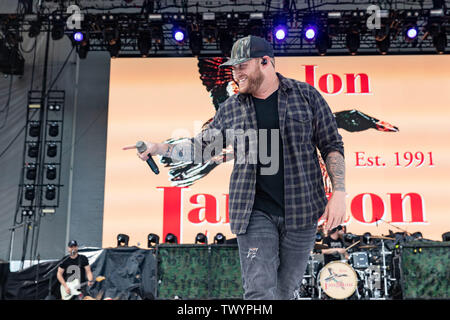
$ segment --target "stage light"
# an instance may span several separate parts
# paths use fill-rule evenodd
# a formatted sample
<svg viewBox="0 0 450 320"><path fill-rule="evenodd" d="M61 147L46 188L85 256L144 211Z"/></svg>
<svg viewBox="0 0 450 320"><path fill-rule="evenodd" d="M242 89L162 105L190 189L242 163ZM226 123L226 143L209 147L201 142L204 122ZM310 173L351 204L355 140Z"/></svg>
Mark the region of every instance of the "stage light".
<svg viewBox="0 0 450 320"><path fill-rule="evenodd" d="M189 45L193 55L196 56L200 55L200 53L203 48L203 41L201 32L198 30L192 30L189 35L189 40L190 38Z"/></svg>
<svg viewBox="0 0 450 320"><path fill-rule="evenodd" d="M329 47L330 48L332 44L331 42L331 39L328 34L325 30L318 32L318 34L316 40L316 48L321 56L325 55Z"/></svg>
<svg viewBox="0 0 450 320"><path fill-rule="evenodd" d="M219 47L223 56L228 58L231 54L231 52L233 44L233 37L231 33L227 30L221 30L218 37L219 43Z"/></svg>
<svg viewBox="0 0 450 320"><path fill-rule="evenodd" d="M445 48L447 45L447 39L445 31L442 31L437 34L438 35L433 36L433 44L436 50L439 54L443 54L445 52Z"/></svg>
<svg viewBox="0 0 450 320"><path fill-rule="evenodd" d="M57 175L56 166L52 165L47 165L46 168L46 178L49 180L55 180Z"/></svg>
<svg viewBox="0 0 450 320"><path fill-rule="evenodd" d="M313 41L315 38L317 34L317 29L315 26L311 25L307 25L304 29L304 38L308 41Z"/></svg>
<svg viewBox="0 0 450 320"><path fill-rule="evenodd" d="M86 59L88 53L90 49L90 45L89 36L87 33L86 36L83 41L81 41L77 47L77 51L80 59Z"/></svg>
<svg viewBox="0 0 450 320"><path fill-rule="evenodd" d="M49 130L48 132L51 137L55 137L58 136L59 132L59 126L56 122L52 122L49 126Z"/></svg>
<svg viewBox="0 0 450 320"><path fill-rule="evenodd" d="M37 37L40 33L40 31L42 24L41 20L38 17L38 19L30 23L29 33L29 37L32 38Z"/></svg>
<svg viewBox="0 0 450 320"><path fill-rule="evenodd" d="M346 45L351 55L355 55L359 48L360 44L360 37L359 33L349 32L346 36Z"/></svg>
<svg viewBox="0 0 450 320"><path fill-rule="evenodd" d="M50 201L55 199L56 195L56 189L54 185L47 185L46 187L45 194L45 198Z"/></svg>
<svg viewBox="0 0 450 320"><path fill-rule="evenodd" d="M35 180L36 178L36 172L37 172L35 164L30 164L26 166L26 178L29 180Z"/></svg>
<svg viewBox="0 0 450 320"><path fill-rule="evenodd" d="M125 234L118 234L117 237L117 247L128 247L129 240L129 236Z"/></svg>
<svg viewBox="0 0 450 320"><path fill-rule="evenodd" d="M83 33L78 31L79 32L75 32L73 35L73 37L74 41L79 42L83 41L84 37Z"/></svg>
<svg viewBox="0 0 450 320"><path fill-rule="evenodd" d="M26 185L25 188L25 199L29 201L33 201L35 197L35 189L33 185Z"/></svg>
<svg viewBox="0 0 450 320"><path fill-rule="evenodd" d="M198 233L195 238L195 244L199 243L203 244L207 244L208 242L206 235L202 233Z"/></svg>
<svg viewBox="0 0 450 320"><path fill-rule="evenodd" d="M32 137L38 137L40 134L40 123L38 122L32 122L30 125L29 131L29 135Z"/></svg>
<svg viewBox="0 0 450 320"><path fill-rule="evenodd" d="M33 143L30 143L28 149L28 156L31 158L35 158L37 157L39 152L39 148L38 148L37 144Z"/></svg>
<svg viewBox="0 0 450 320"><path fill-rule="evenodd" d="M49 18L53 23L51 31L51 35L52 39L56 41L62 39L64 36L64 23L61 16L60 15L56 15L54 16L50 16Z"/></svg>
<svg viewBox="0 0 450 320"><path fill-rule="evenodd" d="M277 26L274 31L274 33L276 40L280 42L284 41L287 35L287 28L283 26Z"/></svg>
<svg viewBox="0 0 450 320"><path fill-rule="evenodd" d="M26 209L23 209L22 212L22 216L26 217L30 217L34 215L34 211L30 208Z"/></svg>
<svg viewBox="0 0 450 320"><path fill-rule="evenodd" d="M176 30L173 35L174 39L178 42L184 42L185 36L184 32L180 30Z"/></svg>
<svg viewBox="0 0 450 320"><path fill-rule="evenodd" d="M108 44L108 46L107 47L111 58L116 58L119 54L121 48L121 44L120 39L117 40L112 43L114 44Z"/></svg>
<svg viewBox="0 0 450 320"><path fill-rule="evenodd" d="M49 143L47 146L47 156L52 158L56 156L57 154L57 145L54 143Z"/></svg>
<svg viewBox="0 0 450 320"><path fill-rule="evenodd" d="M221 233L217 233L214 238L214 243L217 244L225 244L226 242L226 237Z"/></svg>
<svg viewBox="0 0 450 320"><path fill-rule="evenodd" d="M59 111L61 110L61 106L58 104L49 104L48 106L48 110L51 111Z"/></svg>
<svg viewBox="0 0 450 320"><path fill-rule="evenodd" d="M176 244L178 243L178 239L177 238L174 234L170 233L168 233L165 238L165 243L171 243Z"/></svg>
<svg viewBox="0 0 450 320"><path fill-rule="evenodd" d="M158 244L159 244L159 236L153 233L150 233L148 236L148 240L147 247L149 248L153 247Z"/></svg>
<svg viewBox="0 0 450 320"><path fill-rule="evenodd" d="M412 41L417 38L418 34L418 32L417 27L413 27L411 26L406 29L405 36L406 41Z"/></svg>
<svg viewBox="0 0 450 320"><path fill-rule="evenodd" d="M376 40L376 44L380 53L384 55L388 52L390 45L390 38L389 34L382 40Z"/></svg>
<svg viewBox="0 0 450 320"><path fill-rule="evenodd" d="M143 57L147 57L151 48L151 35L150 31L141 31L138 38L138 48L140 52L140 53Z"/></svg>

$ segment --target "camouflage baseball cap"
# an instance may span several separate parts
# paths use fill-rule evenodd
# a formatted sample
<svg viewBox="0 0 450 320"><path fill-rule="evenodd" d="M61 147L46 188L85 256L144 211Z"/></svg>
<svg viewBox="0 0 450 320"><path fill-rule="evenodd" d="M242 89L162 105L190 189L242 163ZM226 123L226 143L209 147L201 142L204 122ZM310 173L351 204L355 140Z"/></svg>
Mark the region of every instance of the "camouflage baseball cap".
<svg viewBox="0 0 450 320"><path fill-rule="evenodd" d="M274 53L272 45L266 40L260 37L250 35L236 41L233 46L231 53L231 58L226 62L220 65L220 67L236 65L242 63L251 59L265 56L274 57Z"/></svg>

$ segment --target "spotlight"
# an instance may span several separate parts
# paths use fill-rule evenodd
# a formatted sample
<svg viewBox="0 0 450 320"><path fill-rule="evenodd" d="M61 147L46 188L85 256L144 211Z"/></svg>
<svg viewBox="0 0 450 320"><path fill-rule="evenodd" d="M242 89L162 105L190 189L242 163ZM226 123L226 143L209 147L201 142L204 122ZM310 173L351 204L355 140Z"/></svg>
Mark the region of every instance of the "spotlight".
<svg viewBox="0 0 450 320"><path fill-rule="evenodd" d="M49 143L47 146L47 156L52 158L56 156L57 154L57 145L54 143Z"/></svg>
<svg viewBox="0 0 450 320"><path fill-rule="evenodd" d="M56 166L52 165L47 165L46 168L46 178L49 180L55 180L57 175Z"/></svg>
<svg viewBox="0 0 450 320"><path fill-rule="evenodd" d="M49 131L48 131L50 136L53 137L54 137L58 136L59 132L59 127L57 123L56 122L52 122L49 126Z"/></svg>
<svg viewBox="0 0 450 320"><path fill-rule="evenodd" d="M320 32L319 33L316 39L316 48L321 56L325 55L329 47L330 49L331 45L331 39L326 31L325 30Z"/></svg>
<svg viewBox="0 0 450 320"><path fill-rule="evenodd" d="M141 31L138 38L138 48L140 52L140 53L143 57L147 57L151 48L151 35L150 31Z"/></svg>
<svg viewBox="0 0 450 320"><path fill-rule="evenodd" d="M307 25L304 29L304 34L303 32L304 38L308 41L313 41L317 35L317 27L313 25Z"/></svg>
<svg viewBox="0 0 450 320"><path fill-rule="evenodd" d="M184 29L178 28L174 28L172 33L174 41L175 39L178 44L184 44L184 42L186 38L186 32Z"/></svg>
<svg viewBox="0 0 450 320"><path fill-rule="evenodd" d="M35 180L36 178L36 171L37 173L36 166L33 164L28 164L26 168L26 178L29 180Z"/></svg>
<svg viewBox="0 0 450 320"><path fill-rule="evenodd" d="M165 238L165 243L172 243L176 244L178 243L178 239L177 238L174 234L170 233L168 233Z"/></svg>
<svg viewBox="0 0 450 320"><path fill-rule="evenodd" d="M196 56L200 55L200 53L203 48L203 41L201 32L198 30L192 30L189 35L189 40L190 38L189 45L193 55Z"/></svg>
<svg viewBox="0 0 450 320"><path fill-rule="evenodd" d="M155 234L151 233L148 236L148 243L147 247L150 248L154 246L155 245L159 244L159 236Z"/></svg>
<svg viewBox="0 0 450 320"><path fill-rule="evenodd" d="M23 209L22 212L22 216L26 217L30 217L34 215L34 211L30 208L26 209Z"/></svg>
<svg viewBox="0 0 450 320"><path fill-rule="evenodd" d="M86 41L82 41L80 45L77 49L78 53L80 59L86 59L88 53L90 49L90 45L89 40L84 40Z"/></svg>
<svg viewBox="0 0 450 320"><path fill-rule="evenodd" d="M120 39L118 39L114 41L112 45L110 42L107 47L111 58L114 58L118 56L121 48L121 44Z"/></svg>
<svg viewBox="0 0 450 320"><path fill-rule="evenodd" d="M151 32L153 42L156 44L158 50L164 50L164 34L163 29L161 24L160 24L153 26Z"/></svg>
<svg viewBox="0 0 450 320"><path fill-rule="evenodd" d="M418 31L417 27L413 26L410 26L406 28L405 36L405 40L409 42L414 40L416 39L418 35Z"/></svg>
<svg viewBox="0 0 450 320"><path fill-rule="evenodd" d="M40 134L40 123L38 122L32 122L30 125L29 131L29 135L32 137L38 137Z"/></svg>
<svg viewBox="0 0 450 320"><path fill-rule="evenodd" d="M251 35L258 36L264 38L266 38L265 34L265 30L263 26L263 22L264 14L259 12L255 12L250 14L250 20L247 26L246 30L248 30L248 34Z"/></svg>
<svg viewBox="0 0 450 320"><path fill-rule="evenodd" d="M56 189L54 185L47 185L46 187L45 194L45 198L50 201L55 199L56 195Z"/></svg>
<svg viewBox="0 0 450 320"><path fill-rule="evenodd" d="M203 244L207 244L208 242L206 235L202 233L198 233L195 238L195 244L199 243Z"/></svg>
<svg viewBox="0 0 450 320"><path fill-rule="evenodd" d="M25 199L29 201L33 201L35 197L35 189L33 185L26 185L25 188Z"/></svg>
<svg viewBox="0 0 450 320"><path fill-rule="evenodd" d="M38 156L39 150L39 149L36 143L30 143L28 149L28 156L31 158L36 158Z"/></svg>
<svg viewBox="0 0 450 320"><path fill-rule="evenodd" d="M61 16L60 15L56 15L54 16L50 16L49 19L53 21L53 25L51 31L51 35L52 39L56 41L62 39L64 36L64 23Z"/></svg>
<svg viewBox="0 0 450 320"><path fill-rule="evenodd" d="M75 32L73 35L73 39L74 41L79 43L79 42L83 41L84 37L83 33L79 31Z"/></svg>
<svg viewBox="0 0 450 320"><path fill-rule="evenodd" d="M48 110L51 111L59 111L61 110L61 106L58 104L49 104L48 106Z"/></svg>
<svg viewBox="0 0 450 320"><path fill-rule="evenodd" d="M231 54L231 52L233 44L233 37L231 33L227 30L221 30L219 33L218 39L219 43L219 47L223 56L228 58Z"/></svg>
<svg viewBox="0 0 450 320"><path fill-rule="evenodd" d="M274 28L273 30L273 34L275 37L276 42L280 42L279 43L283 42L286 38L288 34L288 30L286 17L284 16L276 16L273 21Z"/></svg>
<svg viewBox="0 0 450 320"><path fill-rule="evenodd" d="M412 234L412 237L416 240L424 239L423 238L423 236L421 232L416 232Z"/></svg>
<svg viewBox="0 0 450 320"><path fill-rule="evenodd" d="M287 29L283 26L277 26L274 31L274 34L277 41L282 42L284 41L287 35Z"/></svg>
<svg viewBox="0 0 450 320"><path fill-rule="evenodd" d="M348 32L346 36L346 45L351 55L355 55L360 45L360 36L358 32Z"/></svg>
<svg viewBox="0 0 450 320"><path fill-rule="evenodd" d="M117 247L128 247L129 240L129 236L125 234L118 234L117 237Z"/></svg>
<svg viewBox="0 0 450 320"><path fill-rule="evenodd" d="M376 42L378 49L379 50L381 54L385 55L389 49L390 45L390 38L388 34L383 40L377 40Z"/></svg>
<svg viewBox="0 0 450 320"><path fill-rule="evenodd" d="M221 233L217 233L214 238L214 243L217 244L225 244L226 240L226 237Z"/></svg>
<svg viewBox="0 0 450 320"><path fill-rule="evenodd" d="M32 38L36 37L40 34L40 30L42 25L42 23L39 18L38 19L30 23L29 33L29 37Z"/></svg>
<svg viewBox="0 0 450 320"><path fill-rule="evenodd" d="M436 50L439 54L443 54L445 52L445 48L447 45L447 38L445 32L446 31L442 31L437 34L438 35L433 36L433 44Z"/></svg>

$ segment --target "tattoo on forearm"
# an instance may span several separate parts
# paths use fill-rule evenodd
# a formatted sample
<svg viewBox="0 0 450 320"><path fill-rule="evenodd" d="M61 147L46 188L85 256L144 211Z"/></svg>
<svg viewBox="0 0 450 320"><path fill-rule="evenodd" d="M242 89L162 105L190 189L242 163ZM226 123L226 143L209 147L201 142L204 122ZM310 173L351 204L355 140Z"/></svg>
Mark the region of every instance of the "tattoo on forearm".
<svg viewBox="0 0 450 320"><path fill-rule="evenodd" d="M345 191L345 164L343 156L337 151L332 151L334 152L329 153L326 160L326 167L332 183L334 191Z"/></svg>
<svg viewBox="0 0 450 320"><path fill-rule="evenodd" d="M171 156L174 146L173 144L169 144L167 150L163 153L163 157L166 157L171 158Z"/></svg>

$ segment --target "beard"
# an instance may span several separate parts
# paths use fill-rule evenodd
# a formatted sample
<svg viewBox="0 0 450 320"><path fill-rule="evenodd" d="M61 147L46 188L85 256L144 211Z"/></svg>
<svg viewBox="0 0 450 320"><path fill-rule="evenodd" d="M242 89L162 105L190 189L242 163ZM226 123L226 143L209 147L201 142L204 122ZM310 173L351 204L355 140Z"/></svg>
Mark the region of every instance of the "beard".
<svg viewBox="0 0 450 320"><path fill-rule="evenodd" d="M245 94L252 94L256 92L260 87L264 80L264 76L260 69L256 69L253 73L248 75L246 80L244 84L239 86L239 92Z"/></svg>

